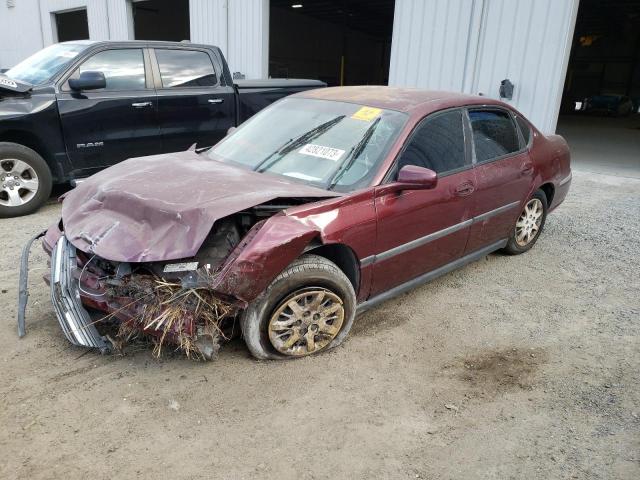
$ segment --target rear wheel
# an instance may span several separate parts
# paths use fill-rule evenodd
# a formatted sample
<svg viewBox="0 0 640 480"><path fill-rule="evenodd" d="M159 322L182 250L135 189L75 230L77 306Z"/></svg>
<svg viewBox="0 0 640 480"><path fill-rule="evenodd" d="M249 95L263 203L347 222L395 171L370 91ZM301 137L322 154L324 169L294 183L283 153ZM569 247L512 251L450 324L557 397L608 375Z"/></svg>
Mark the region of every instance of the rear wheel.
<svg viewBox="0 0 640 480"><path fill-rule="evenodd" d="M0 142L0 217L11 217L24 215L34 212L47 200L51 192L52 184L52 177L48 166L42 157L35 151L19 144L4 142Z"/></svg>
<svg viewBox="0 0 640 480"><path fill-rule="evenodd" d="M305 356L321 352L339 345L349 333L355 316L356 302L354 289L347 277L333 262L316 255L304 255L286 268L259 297L254 300L243 313L241 320L244 339L253 356L260 359L287 359Z"/></svg>
<svg viewBox="0 0 640 480"><path fill-rule="evenodd" d="M509 254L521 254L531 249L536 242L545 224L548 209L546 194L541 190L537 190L526 203L516 222L504 251Z"/></svg>

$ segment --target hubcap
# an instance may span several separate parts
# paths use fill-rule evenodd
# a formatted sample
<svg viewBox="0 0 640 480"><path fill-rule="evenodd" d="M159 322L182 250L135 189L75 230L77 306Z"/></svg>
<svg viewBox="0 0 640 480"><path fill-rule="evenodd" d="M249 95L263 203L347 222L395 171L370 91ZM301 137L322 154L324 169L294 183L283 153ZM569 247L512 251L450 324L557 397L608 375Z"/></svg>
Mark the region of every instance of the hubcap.
<svg viewBox="0 0 640 480"><path fill-rule="evenodd" d="M529 244L538 234L541 224L544 210L542 202L538 199L534 198L527 203L516 224L515 238L518 245L523 247Z"/></svg>
<svg viewBox="0 0 640 480"><path fill-rule="evenodd" d="M36 194L39 186L39 182L36 172L30 165L23 161L16 159L4 159L0 161L0 205L11 207L21 206L31 201Z"/></svg>
<svg viewBox="0 0 640 480"><path fill-rule="evenodd" d="M288 356L303 356L317 352L328 346L340 331L344 320L344 307L340 298L329 290L314 287L295 292L284 300L274 311L269 321L268 330L270 342L278 352Z"/></svg>

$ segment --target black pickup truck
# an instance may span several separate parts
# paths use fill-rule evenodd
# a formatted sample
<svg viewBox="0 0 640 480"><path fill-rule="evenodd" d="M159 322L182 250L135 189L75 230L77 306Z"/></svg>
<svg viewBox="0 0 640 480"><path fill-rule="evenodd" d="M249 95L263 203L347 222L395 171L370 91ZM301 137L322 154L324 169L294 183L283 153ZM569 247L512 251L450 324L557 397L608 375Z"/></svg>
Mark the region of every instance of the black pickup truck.
<svg viewBox="0 0 640 480"><path fill-rule="evenodd" d="M233 81L224 57L218 47L185 43L134 41L120 42L77 41L56 44L42 50L0 75L0 217L18 216L33 212L48 198L53 184L74 181L128 158L184 150L196 143L198 147L211 146L226 135L227 131L278 99L295 92L326 86L323 82L312 80L278 79Z"/></svg>

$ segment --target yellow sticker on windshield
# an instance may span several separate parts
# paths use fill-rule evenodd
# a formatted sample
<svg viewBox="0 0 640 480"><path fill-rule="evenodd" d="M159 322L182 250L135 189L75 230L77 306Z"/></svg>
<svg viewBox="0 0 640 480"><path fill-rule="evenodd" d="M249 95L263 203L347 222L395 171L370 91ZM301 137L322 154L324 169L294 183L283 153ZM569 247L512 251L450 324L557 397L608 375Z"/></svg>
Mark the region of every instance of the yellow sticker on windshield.
<svg viewBox="0 0 640 480"><path fill-rule="evenodd" d="M382 110L378 108L370 107L362 107L350 117L359 120L367 121L371 121L378 117L381 114Z"/></svg>

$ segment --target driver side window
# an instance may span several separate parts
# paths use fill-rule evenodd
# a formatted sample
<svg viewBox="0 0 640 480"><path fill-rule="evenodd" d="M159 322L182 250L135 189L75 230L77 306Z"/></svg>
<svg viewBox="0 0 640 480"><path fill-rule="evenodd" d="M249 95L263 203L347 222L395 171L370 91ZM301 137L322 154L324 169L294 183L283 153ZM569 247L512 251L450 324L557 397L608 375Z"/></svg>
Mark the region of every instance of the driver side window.
<svg viewBox="0 0 640 480"><path fill-rule="evenodd" d="M101 72L105 75L106 85L105 90L111 91L132 90L141 90L146 89L143 53L141 49L116 49L114 50L107 50L97 53L89 58L76 69L71 78L78 78L82 72L93 71ZM65 84L65 90L69 90L67 81Z"/></svg>
<svg viewBox="0 0 640 480"><path fill-rule="evenodd" d="M436 114L428 117L417 127L400 156L395 173L396 177L401 168L408 165L413 165L433 170L440 175L460 170L471 165L471 159L466 155L463 125L463 114L461 110L454 110Z"/></svg>

